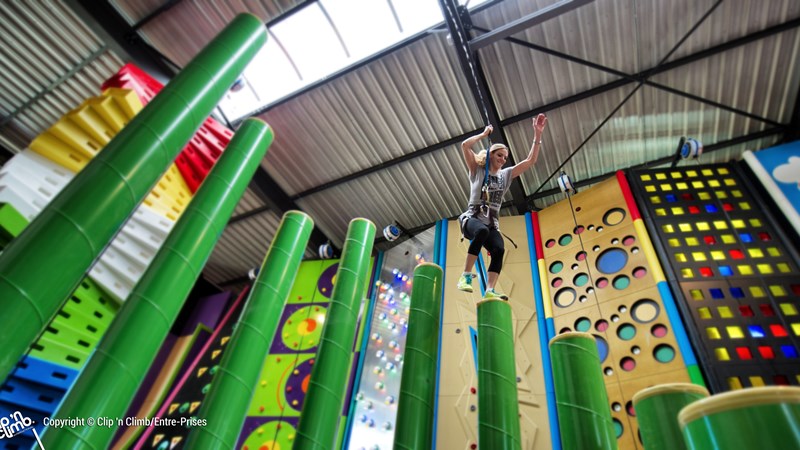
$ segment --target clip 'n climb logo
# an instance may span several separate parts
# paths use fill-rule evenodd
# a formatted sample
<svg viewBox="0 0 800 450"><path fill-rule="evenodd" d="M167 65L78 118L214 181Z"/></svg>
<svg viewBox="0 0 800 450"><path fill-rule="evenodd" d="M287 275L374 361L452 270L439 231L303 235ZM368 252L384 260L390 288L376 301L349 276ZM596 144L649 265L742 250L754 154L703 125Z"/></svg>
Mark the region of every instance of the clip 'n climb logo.
<svg viewBox="0 0 800 450"><path fill-rule="evenodd" d="M0 417L0 439L12 438L25 432L26 431L31 430L36 438L37 442L41 448L43 448L41 441L34 427L37 423L32 419L24 415L19 411L15 411L7 417Z"/></svg>
<svg viewBox="0 0 800 450"><path fill-rule="evenodd" d="M786 162L774 168L771 175L778 181L785 184L794 185L800 190L800 157L794 156L790 156Z"/></svg>

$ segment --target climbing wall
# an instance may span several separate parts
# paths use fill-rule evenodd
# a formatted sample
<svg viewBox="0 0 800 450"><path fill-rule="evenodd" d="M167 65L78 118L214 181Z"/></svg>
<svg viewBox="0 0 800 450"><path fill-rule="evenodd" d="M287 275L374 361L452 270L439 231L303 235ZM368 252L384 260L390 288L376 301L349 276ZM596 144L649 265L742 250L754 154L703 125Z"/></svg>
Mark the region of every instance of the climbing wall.
<svg viewBox="0 0 800 450"><path fill-rule="evenodd" d="M477 334L477 321L476 304L482 297L479 280L474 281L474 294L456 290L457 281L463 270L469 242L462 241L457 221L447 223L447 244L445 266L443 321L441 337L436 445L438 449L473 449L477 447ZM531 263L525 216L500 218L500 229L513 240L517 248L506 239L504 261L497 288L510 296L515 344L522 449L552 449L550 426L540 344L540 333L534 299ZM489 259L484 250L481 259L488 264Z"/></svg>
<svg viewBox="0 0 800 450"><path fill-rule="evenodd" d="M369 338L363 342L362 360L354 389L355 395L352 401L353 408L349 420L348 438L343 448L354 450L365 448L391 449L394 441L401 380L403 373L411 298L411 293L414 280L414 269L418 264L432 260L435 232L432 228L394 246L383 253L379 261L380 266L375 284L375 296L371 310L367 312L368 321L364 336Z"/></svg>
<svg viewBox="0 0 800 450"><path fill-rule="evenodd" d="M233 136L233 132L209 116L203 123L175 160L175 167L193 195L197 190ZM150 102L162 89L163 85L133 64L127 63L113 76L102 84L102 91L113 88L119 88L133 91L143 106Z"/></svg>
<svg viewBox="0 0 800 450"><path fill-rule="evenodd" d="M32 345L0 388L0 417L7 417L17 411L37 422L35 429L40 435L44 432L43 417L52 415L81 370L119 309L119 305L89 277L83 279L45 330ZM28 178L29 183L44 174L40 170L48 164L31 152L23 152L14 158L0 172L0 177L7 183L11 178L1 175L13 173ZM0 251L29 224L28 219L17 211L20 199L15 199L13 204L0 204L0 235L8 238L0 243ZM13 450L28 448L35 444L35 437L30 430L10 438L0 440L0 449ZM38 194L28 199L42 200L45 205L50 200ZM57 169L43 177L45 181L59 174ZM40 208L32 212L35 217ZM23 167L30 170L27 174Z"/></svg>
<svg viewBox="0 0 800 450"><path fill-rule="evenodd" d="M14 156L0 171L0 201L13 206L27 221L32 221L48 204L105 146L143 108L134 91L112 87L105 90L101 95L87 99L30 142L30 148ZM192 196L181 175L173 163L153 188L90 270L89 277L119 303L124 301L145 270Z"/></svg>
<svg viewBox="0 0 800 450"><path fill-rule="evenodd" d="M237 447L245 450L291 448L293 443L324 323L338 268L338 260L304 261L300 267L263 368L240 435ZM340 431L345 426L349 405L346 400L340 423ZM357 340L353 349L360 349L361 333L357 333ZM355 351L353 362L358 360L359 353ZM350 390L348 386L348 395L344 398L349 399ZM344 438L341 431L338 439Z"/></svg>
<svg viewBox="0 0 800 450"><path fill-rule="evenodd" d="M182 330L178 331L173 328L165 339L158 354L153 362L125 416L138 418L155 417L159 409L172 388L184 377L208 343L221 321L231 314L230 307L237 299L232 292L224 292L192 301L192 310L188 318L184 320L179 319L183 324ZM147 426L138 424L119 427L116 434L111 448L118 450L131 448ZM246 286L242 296L249 290Z"/></svg>
<svg viewBox="0 0 800 450"><path fill-rule="evenodd" d="M88 274L45 330L0 389L0 415L7 410L29 411L32 418L51 415L76 377L119 308L143 274L195 191L232 136L231 132L209 117L176 162L170 166L89 270ZM86 99L34 139L27 149L16 155L0 169L0 250L10 243L48 204L133 118L160 88L142 71L128 65L104 84L100 95ZM14 439L2 440L1 448L27 448L34 436L28 431L17 438L27 441L21 445ZM42 431L40 419L38 431Z"/></svg>
<svg viewBox="0 0 800 450"><path fill-rule="evenodd" d="M679 297L680 306L712 391L717 392L754 386L800 384L800 274L796 250L786 245L783 233L734 164L707 166L688 166L668 169L635 171L631 176L650 229L657 238L662 259L669 268L671 285Z"/></svg>
<svg viewBox="0 0 800 450"><path fill-rule="evenodd" d="M665 287L663 274L629 191L624 176L619 174L580 193L570 196L538 213L539 235L543 249L544 271L541 277L544 301L549 303L554 334L579 330L593 334L597 340L613 421L620 449L641 449L637 423L631 400L634 394L644 388L661 383L689 382L693 373L695 382L702 382L671 297Z"/></svg>
<svg viewBox="0 0 800 450"><path fill-rule="evenodd" d="M192 429L193 422L206 394L209 392L214 376L217 372L228 343L243 308L248 290L246 289L230 307L206 343L174 386L153 417L178 420L179 426L167 426L157 423L146 428L135 444L134 449L176 450L184 448L185 441Z"/></svg>
<svg viewBox="0 0 800 450"><path fill-rule="evenodd" d="M0 415L7 410L30 411L32 419L52 414L100 339L132 287L147 267L176 219L161 215L157 211L179 212L192 196L176 169L165 174L91 269L91 273L80 284L10 375L0 390ZM134 92L124 89L108 88L101 95L87 99L34 139L28 148L13 157L0 170L0 250L11 242L50 202L75 176L143 107ZM2 441L2 448L29 447L35 436L28 432L20 436ZM41 419L37 431L42 433ZM16 439L28 440L20 445Z"/></svg>
<svg viewBox="0 0 800 450"><path fill-rule="evenodd" d="M90 279L86 278L79 285L44 332L30 348L28 352L19 362L0 389L0 417L8 417L11 413L18 411L37 422L36 429L40 436L44 429L43 418L52 416L66 392L72 385L98 342L110 324L118 309L118 305ZM32 432L28 431L9 439L0 439L0 450L14 450L32 447L36 442Z"/></svg>

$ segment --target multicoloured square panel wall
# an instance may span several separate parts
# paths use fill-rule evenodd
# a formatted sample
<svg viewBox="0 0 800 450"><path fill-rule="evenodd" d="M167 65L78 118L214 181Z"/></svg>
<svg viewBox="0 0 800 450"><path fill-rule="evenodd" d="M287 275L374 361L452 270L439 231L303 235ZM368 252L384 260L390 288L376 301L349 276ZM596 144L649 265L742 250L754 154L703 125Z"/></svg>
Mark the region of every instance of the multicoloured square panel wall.
<svg viewBox="0 0 800 450"><path fill-rule="evenodd" d="M733 164L632 171L630 176L632 185L668 276L702 367L712 393L754 386L800 384L800 274L796 249L788 245L776 223L739 168Z"/></svg>
<svg viewBox="0 0 800 450"><path fill-rule="evenodd" d="M703 384L693 353L651 242L624 176L620 174L571 196L533 215L537 241L537 254L542 294L549 337L569 331L589 332L596 337L612 417L620 450L644 448L638 436L638 424L631 398L639 391L656 384L687 382Z"/></svg>

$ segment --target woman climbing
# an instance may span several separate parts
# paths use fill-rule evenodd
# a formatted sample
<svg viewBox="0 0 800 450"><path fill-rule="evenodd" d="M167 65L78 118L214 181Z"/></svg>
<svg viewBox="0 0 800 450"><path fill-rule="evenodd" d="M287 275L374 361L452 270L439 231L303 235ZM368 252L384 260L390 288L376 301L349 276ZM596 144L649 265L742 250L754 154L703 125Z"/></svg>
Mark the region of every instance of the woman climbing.
<svg viewBox="0 0 800 450"><path fill-rule="evenodd" d="M534 139L527 157L514 166L503 168L508 158L509 150L504 144L494 144L487 150L482 150L476 154L471 147L478 141L489 136L493 130L492 125L487 126L482 133L470 137L463 141L461 147L468 170L470 185L469 205L466 211L459 216L462 235L470 241L463 274L459 278L457 288L463 291L472 292L473 269L481 248L485 246L491 257L488 272L487 288L483 299L497 299L508 300L507 296L496 291L495 287L501 270L504 251L504 241L499 229L498 218L503 197L510 187L511 181L533 166L537 159L540 151L542 135L548 120L544 114L539 114L533 119Z"/></svg>

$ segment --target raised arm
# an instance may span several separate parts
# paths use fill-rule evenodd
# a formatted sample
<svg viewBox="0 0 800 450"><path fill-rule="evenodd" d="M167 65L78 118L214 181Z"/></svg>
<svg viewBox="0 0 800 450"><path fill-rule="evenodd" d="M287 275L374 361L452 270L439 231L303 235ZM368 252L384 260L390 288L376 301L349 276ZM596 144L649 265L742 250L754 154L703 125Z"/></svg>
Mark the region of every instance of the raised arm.
<svg viewBox="0 0 800 450"><path fill-rule="evenodd" d="M478 166L475 153L472 149L472 146L480 140L490 135L493 130L493 126L487 125L482 133L470 137L464 140L461 145L463 155L468 168L469 173L474 173Z"/></svg>
<svg viewBox="0 0 800 450"><path fill-rule="evenodd" d="M540 113L534 118L532 123L534 130L534 138L528 156L523 160L513 166L511 174L513 178L517 177L530 168L535 163L538 158L544 129L547 123L547 119L545 115Z"/></svg>

